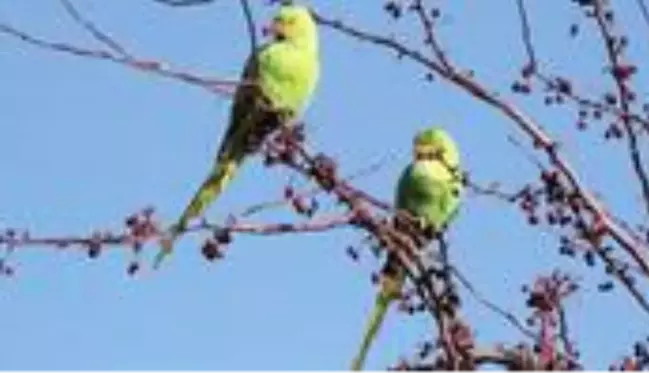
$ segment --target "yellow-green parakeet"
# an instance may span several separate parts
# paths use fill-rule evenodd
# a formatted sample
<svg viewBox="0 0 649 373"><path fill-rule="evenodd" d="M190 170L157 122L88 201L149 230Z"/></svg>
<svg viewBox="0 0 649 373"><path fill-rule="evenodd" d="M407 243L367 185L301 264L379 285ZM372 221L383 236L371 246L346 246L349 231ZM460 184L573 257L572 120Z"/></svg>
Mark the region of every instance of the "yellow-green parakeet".
<svg viewBox="0 0 649 373"><path fill-rule="evenodd" d="M242 83L236 90L230 116L230 122L217 154L214 166L175 225L170 229L169 236L162 240L163 249L156 259L153 266L158 267L165 255L171 252L174 240L183 232L191 219L199 216L222 191L231 180L239 166L248 155L258 150L265 137L280 125L288 125L306 109L319 80L319 47L317 27L308 8L297 5L282 5L274 19L269 30L275 39L262 46L248 59L242 75Z"/></svg>
<svg viewBox="0 0 649 373"><path fill-rule="evenodd" d="M422 223L424 227L441 230L452 220L459 208L462 185L459 168L460 158L456 144L447 132L439 128L431 128L419 132L414 138L414 160L405 168L399 180L396 192L396 205L398 209L406 212ZM390 304L399 298L406 277L403 269L392 254L388 254L387 259L382 271L380 287L370 319L358 352L352 363L351 370L362 370L369 349L382 323Z"/></svg>

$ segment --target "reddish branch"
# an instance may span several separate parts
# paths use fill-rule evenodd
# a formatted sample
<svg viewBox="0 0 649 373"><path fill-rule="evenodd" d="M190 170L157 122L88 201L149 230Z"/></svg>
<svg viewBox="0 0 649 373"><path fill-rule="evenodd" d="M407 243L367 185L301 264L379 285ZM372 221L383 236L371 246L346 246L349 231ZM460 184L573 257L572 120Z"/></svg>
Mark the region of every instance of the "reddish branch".
<svg viewBox="0 0 649 373"><path fill-rule="evenodd" d="M612 33L613 10L606 10L601 0L592 1L587 7L593 9L592 15L596 21L606 51L610 66L609 70L618 90L618 100L611 94L606 95L606 102L600 102L585 98L577 94L573 83L567 79L558 77L553 79L541 72L535 54L532 39L530 23L523 0L517 0L519 16L521 23L521 33L528 59L527 63L522 70L522 75L524 79L535 77L545 84L547 89L554 92L560 97L565 97L578 104L580 109L580 118L578 122L580 129L585 128L585 114L584 107L592 108L599 117L602 110L614 115L617 122L621 122L625 130L630 158L633 170L638 180L643 196L643 202L647 216L649 216L649 179L643 165L638 136L631 124L639 124L649 132L649 122L640 115L632 112L631 107L631 101L635 100L635 94L632 90L629 82L636 69L633 65L622 63L621 56L626 44L622 42L623 37L617 38ZM613 125L607 133L617 133L617 129ZM520 88L516 90L522 93L528 92L529 88L522 89ZM519 84L515 88L524 86Z"/></svg>
<svg viewBox="0 0 649 373"><path fill-rule="evenodd" d="M639 288L635 280L630 272L632 271L638 274L643 274L641 269L629 263L614 256L613 250L602 248L599 252L595 252L591 246L584 244L583 239L578 237L573 237L563 236L561 239L561 247L560 252L566 255L573 256L578 253L582 254L585 259L587 265L592 266L596 263L592 258L592 254L599 254L603 262L604 266L605 272L616 278L643 309L645 312L649 313L649 302L643 293ZM609 288L609 283L600 284L600 289L606 292Z"/></svg>
<svg viewBox="0 0 649 373"><path fill-rule="evenodd" d="M60 0L63 6L72 19L80 25L93 36L93 38L102 43L115 52L124 57L133 58L122 46L111 37L99 29L90 21L82 16L80 12L76 8L73 3L68 0Z"/></svg>
<svg viewBox="0 0 649 373"><path fill-rule="evenodd" d="M573 369L579 366L577 354L569 335L567 321L565 315L563 301L578 289L577 283L569 276L556 271L550 275L537 278L529 293L527 305L533 309L533 314L529 321L539 325L538 349L539 364L545 369ZM557 343L561 341L561 346Z"/></svg>
<svg viewBox="0 0 649 373"><path fill-rule="evenodd" d="M77 46L66 43L52 42L32 36L7 24L0 24L0 33L16 38L31 45L57 52L74 55L87 58L109 61L132 69L181 81L193 85L198 86L216 94L230 96L238 84L243 84L245 83L232 80L220 80L194 74L174 69L159 61L144 59L139 59L123 55L104 49L90 49Z"/></svg>
<svg viewBox="0 0 649 373"><path fill-rule="evenodd" d="M605 10L602 0L595 0L593 3L593 13L598 25L599 31L607 52L607 56L610 64L610 72L617 87L619 106L623 114L621 121L625 130L633 169L639 181L641 187L646 214L649 217L649 178L644 168L638 142L638 138L630 119L630 105L635 95L630 85L630 79L637 69L635 65L626 64L621 61L621 53L624 47L617 44L622 39L614 37L611 28L613 14L612 10Z"/></svg>
<svg viewBox="0 0 649 373"><path fill-rule="evenodd" d="M450 72L453 70L453 65L447 60L447 56L443 50L435 32L433 16L428 11L424 4L423 0L413 0L412 8L415 12L420 22L423 33L425 37L424 42L425 44L430 45L433 54L444 68Z"/></svg>
<svg viewBox="0 0 649 373"><path fill-rule="evenodd" d="M125 219L125 229L121 232L96 232L86 236L60 236L42 237L34 236L28 231L17 231L13 229L8 229L0 235L0 248L4 247L11 251L32 246L41 247L53 246L62 249L74 247L94 252L90 254L97 254L104 249L114 246L118 247L131 246L138 252L144 244L158 241L161 237L163 229L153 217L153 210L148 208ZM305 221L276 223L259 223L240 221L233 219L227 224L217 224L206 221L202 221L189 227L186 232L198 232L202 231L221 232L226 231L230 234L276 235L289 233L322 232L349 225L354 218L353 214L345 214L341 215L321 216Z"/></svg>
<svg viewBox="0 0 649 373"><path fill-rule="evenodd" d="M563 98L567 99L578 105L580 109L588 108L593 110L595 119L601 120L601 113L606 113L610 114L617 120L625 119L630 121L643 127L649 132L649 120L642 115L633 112L629 110L626 112L616 105L617 100L609 95L606 95L604 100L598 100L586 97L582 94L578 94L574 82L562 77L554 77L542 71L536 56L532 35L532 30L527 10L525 6L525 0L517 0L517 8L521 25L521 35L527 57L527 62L521 70L521 75L523 79L528 80L534 77L544 84L547 91L552 92ZM515 85L520 93L529 93L530 87L526 84L522 85L520 83ZM551 98L546 96L546 103L552 102ZM573 25L576 31L578 25Z"/></svg>
<svg viewBox="0 0 649 373"><path fill-rule="evenodd" d="M637 145L637 137L631 126L632 120L647 127L647 121L636 114L630 114L629 98L628 93L620 109L612 103L605 104L592 102L582 98L576 94L572 83L563 78L551 79L539 71L538 65L534 52L528 16L523 0L518 0L518 6L523 39L528 57L528 62L523 73L523 77L534 76L546 84L548 88L565 97L569 98L578 104L596 108L598 111L605 107L609 111L613 111L618 119L625 123L631 158L642 189L646 189L647 184ZM649 303L626 270L630 266L616 258L609 251L596 248L596 252L610 270L606 270L618 279L637 302L645 311L649 312ZM597 20L607 48L609 58L613 60L613 65L619 65L619 56L620 50L614 48L613 37L607 23L607 16L602 14L601 3L595 1L591 4L596 9L593 15ZM642 242L642 238L637 234L623 221L619 219L614 220L623 229L637 242ZM626 78L622 79L622 75L613 75L619 87L626 87ZM644 198L645 205L649 207L649 199ZM628 92L629 88L620 88L624 92ZM570 244L574 247L580 246L574 242ZM613 67L612 72L617 70Z"/></svg>
<svg viewBox="0 0 649 373"><path fill-rule="evenodd" d="M160 62L139 60L127 56L117 55L110 51L101 49L87 49L64 43L52 42L35 37L5 24L0 24L0 32L17 38L29 44L50 50L85 57L110 61L143 71L177 79L187 83L197 85L216 93L222 93L222 86L234 85L234 83L200 77L164 67ZM355 201L361 198L373 205L388 210L390 206L360 190L353 188L343 180L338 180L336 187L340 198L348 202ZM105 237L106 243L112 243L116 240L122 243L129 236L109 236ZM376 233L380 233L384 226L375 222L366 227ZM395 245L409 242L398 235L392 235L395 237L382 237L386 239L396 240ZM315 166L315 159L301 149L301 156L308 160L311 167ZM307 171L301 165L293 164L295 170ZM95 240L86 242L81 239L81 241L73 241L80 244L92 244ZM413 258L413 247L410 242L410 257ZM323 175L319 175L319 181L327 182ZM40 241L41 245L50 241ZM11 242L12 247L17 242ZM282 225L282 230L287 228ZM83 18L77 17L78 21ZM83 22L88 26L88 22ZM422 268L418 269L423 272Z"/></svg>
<svg viewBox="0 0 649 373"><path fill-rule="evenodd" d="M535 147L545 153L549 162L558 170L572 189L584 201L585 207L601 225L606 233L626 251L642 269L645 276L649 276L649 249L646 244L637 240L618 224L602 203L593 195L581 181L572 167L566 159L562 157L556 144L551 138L533 119L516 107L501 98L495 93L491 92L470 76L447 70L437 61L428 58L418 51L407 46L390 37L386 37L367 32L350 26L339 21L326 18L316 13L315 15L319 23L356 39L374 44L386 48L427 68L468 93L477 99L497 109L504 115L510 119L530 137Z"/></svg>
<svg viewBox="0 0 649 373"><path fill-rule="evenodd" d="M533 335L535 343L533 347L522 343L514 347L499 346L494 348L474 345L471 334L464 330L459 329L460 334L465 338L465 355L457 369L472 370L481 365L489 363L500 365L509 370L580 370L582 366L578 359L578 354L570 338L563 303L577 288L576 283L569 277L555 271L551 276L539 276L531 289L524 289L529 295L527 303L533 312L530 323L538 326L538 332ZM394 369L403 370L430 370L449 369L443 351L433 349L432 353L429 351L421 352L419 358L412 362L403 362ZM422 349L430 349L429 345L424 345Z"/></svg>
<svg viewBox="0 0 649 373"><path fill-rule="evenodd" d="M282 197L272 201L266 201L250 205L237 215L241 217L248 217L263 211L274 208L297 204L307 206L306 209L312 208L309 206L317 205L315 197L324 192L319 186L312 186L303 190L297 190L292 186L288 185L284 188ZM370 174L378 170L386 162L387 157L382 157L379 161L352 173L348 176L344 177L344 181L349 183L359 178ZM491 195L499 193L506 195L498 187L498 185L490 185L485 188L471 182L470 187L476 194L487 195ZM380 203L386 211L393 211L393 207L384 201Z"/></svg>
<svg viewBox="0 0 649 373"><path fill-rule="evenodd" d="M453 274L457 278L459 283L463 285L476 300L488 309L499 315L518 330L524 335L530 338L535 338L536 336L534 332L530 330L512 313L495 304L477 290L474 286L457 268L452 268Z"/></svg>
<svg viewBox="0 0 649 373"><path fill-rule="evenodd" d="M538 326L537 334L523 326L514 315L497 306L481 295L448 261L445 240L435 236L443 258L432 266L423 265L416 244L427 235L410 226L400 227L393 223L400 218L391 205L355 187L339 176L337 164L324 154L312 154L297 132L280 131L266 143L263 151L267 165L281 164L315 183L317 187L304 193L287 190L282 201L254 206L241 215L246 216L275 204L291 204L298 214L308 216L309 220L283 223L253 223L230 219L225 225L203 221L191 226L187 231L204 231L212 233L203 246L203 254L209 259L217 259L237 234L271 235L288 233L321 232L344 227L353 227L367 233L382 251L393 253L405 269L409 280L409 291L417 295L421 308L428 311L435 320L439 338L428 348L433 362L405 364L400 368L419 369L471 369L486 363L500 364L508 369L579 369L578 354L570 338L563 300L578 288L571 279L558 273L538 279L530 292L529 305L534 311L532 319ZM482 188L464 177L465 184L476 193L492 195L509 202L517 202L535 218L537 199L558 191L568 198L567 206L572 209L578 239L587 244L586 253L595 253L607 266L607 271L617 278L640 305L649 312L649 305L627 270L635 267L644 277L649 277L648 246L626 223L615 217L586 187L560 152L557 143L529 116L453 64L449 59L436 35L435 23L439 13L429 13L422 0L412 0L410 9L415 13L424 36L424 44L431 47L431 57L390 37L373 34L315 14L319 23L357 39L386 48L421 65L486 104L495 108L517 125L531 140L535 148L544 154L551 167L542 167L540 188L529 185L515 193L502 192L497 184ZM561 78L549 78L539 72L531 37L531 31L523 0L517 0L528 63L523 72L524 77L536 76L551 89L576 103L617 116L625 127L633 167L641 186L649 215L649 182L642 164L637 135L631 124L638 124L649 130L649 121L631 111L629 79L635 70L621 62L603 3L598 0L591 2L618 90L619 104L586 99L575 93L571 83ZM109 61L137 70L182 81L218 94L230 94L239 83L208 78L172 69L156 61L138 59L79 13L69 0L61 0L69 15L107 49L91 49L41 39L5 24L0 24L0 33L44 49L89 58ZM0 235L0 247L5 247L8 254L28 246L79 247L95 258L108 246L128 246L138 255L144 245L159 240L162 230L153 217L153 209L147 209L126 219L125 228L119 233L99 232L84 236L54 237L33 237L27 232L8 231ZM523 344L512 348L484 348L476 345L471 328L459 316L459 303L452 274L482 304L500 315L526 335L536 340L538 351ZM317 191L323 191L338 200L344 209L343 213L327 216L316 215L317 205L304 202ZM612 255L601 243L610 236L633 260L633 267ZM621 367L638 369L649 362L649 354L637 347L635 356L625 358ZM252 48L256 47L255 28L248 2L241 0ZM205 4L214 0L154 0L165 5L182 6ZM547 202L548 217L562 208ZM10 275L7 261L0 261L0 271ZM129 273L136 273L137 261L129 265ZM646 14L644 2L639 2Z"/></svg>
<svg viewBox="0 0 649 373"><path fill-rule="evenodd" d="M203 254L209 259L215 259L221 256L221 248L231 242L235 233L262 234L276 234L302 232L319 232L346 226L356 227L367 232L389 252L393 252L406 270L411 283L425 306L436 318L442 341L450 361L456 361L456 347L450 331L455 323L443 310L445 299L438 281L429 278L427 269L416 254L417 250L413 235L423 234L414 232L404 232L397 228L381 214L372 209L381 211L385 204L350 185L337 176L335 163L323 155L311 155L293 132L281 131L268 141L265 153L268 165L279 164L286 166L318 184L323 189L338 199L348 209L348 213L337 216L314 218L307 222L268 224L239 223L235 220L223 225L216 225L205 222L192 226L188 230L211 230L214 236L208 239L203 246ZM0 237L0 245L4 245L10 253L22 247L37 245L56 246L64 248L72 245L87 250L91 257L96 257L107 246L131 246L134 252L138 253L146 243L157 240L161 235L161 229L153 217L153 210L148 209L126 219L126 228L124 233L98 233L85 237L57 237L51 238L33 237L28 233L17 234L11 230ZM138 267L129 266L129 273L134 273ZM309 214L305 210L298 213Z"/></svg>

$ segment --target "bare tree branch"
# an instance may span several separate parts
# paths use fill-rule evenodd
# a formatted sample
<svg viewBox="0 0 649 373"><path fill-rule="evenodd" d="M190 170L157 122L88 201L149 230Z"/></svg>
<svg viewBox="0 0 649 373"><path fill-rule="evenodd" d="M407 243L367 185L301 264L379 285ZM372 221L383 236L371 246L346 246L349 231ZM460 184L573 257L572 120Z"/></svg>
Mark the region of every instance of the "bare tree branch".
<svg viewBox="0 0 649 373"><path fill-rule="evenodd" d="M130 246L134 244L143 245L150 242L156 242L161 237L163 230L154 220L128 223L126 231L121 233L107 232L96 232L89 235L37 237L31 235L30 231L23 231L18 233L14 230L10 230L0 235L0 247L7 246L13 251L23 248L32 247L57 247L62 249L70 247L77 247L82 249ZM297 222L261 223L235 221L225 224L219 224L202 221L187 228L186 232L196 232L205 231L209 232L226 230L231 233L236 233L256 235L275 235L300 232L305 233L311 233L322 232L349 225L354 216L350 214L341 215L321 216L307 221Z"/></svg>
<svg viewBox="0 0 649 373"><path fill-rule="evenodd" d="M435 32L433 22L422 0L414 0L413 7L418 17L425 36L424 43L430 45L434 55L443 67L450 72L453 70L453 65L447 60L447 56L442 49Z"/></svg>
<svg viewBox="0 0 649 373"><path fill-rule="evenodd" d="M212 93L227 96L231 96L234 89L238 84L242 84L246 83L233 80L221 80L197 75L174 69L166 65L162 62L153 60L137 59L114 54L107 50L99 49L91 49L80 47L66 43L54 42L32 36L9 25L5 24L0 24L0 33L20 40L37 47L61 53L98 60L103 60L108 61L136 70L180 81L203 88Z"/></svg>
<svg viewBox="0 0 649 373"><path fill-rule="evenodd" d="M248 0L240 0L241 7L246 21L247 28L250 41L251 55L256 57L256 53L258 46L255 23L253 18Z"/></svg>
<svg viewBox="0 0 649 373"><path fill-rule="evenodd" d="M637 241L615 222L612 216L604 206L585 186L580 180L570 164L559 154L557 144L541 128L532 118L492 93L468 76L458 73L450 73L437 63L427 58L418 51L410 48L398 42L392 38L385 37L357 29L338 21L325 18L318 14L314 14L319 23L356 39L374 44L391 50L433 71L479 100L497 109L504 115L510 119L531 138L535 148L543 150L551 164L558 169L575 192L583 198L587 208L603 225L608 233L637 263L643 269L644 275L649 276L649 248L643 243Z"/></svg>
<svg viewBox="0 0 649 373"><path fill-rule="evenodd" d="M203 5L214 2L216 0L152 0L155 2L166 5L179 7L186 6Z"/></svg>
<svg viewBox="0 0 649 373"><path fill-rule="evenodd" d="M537 67L537 62L532 42L531 32L530 25L527 13L524 2L526 0L516 0L517 4L517 8L519 13L519 18L521 22L522 35L525 48L528 58L528 63L527 67L532 71L536 71Z"/></svg>
<svg viewBox="0 0 649 373"><path fill-rule="evenodd" d="M619 105L623 115L621 119L626 134L632 166L640 184L646 216L649 216L649 178L642 162L642 158L638 142L638 136L631 125L630 116L630 100L631 88L628 81L635 71L636 67L632 65L623 64L620 58L621 49L617 47L614 41L615 40L609 27L609 22L606 18L602 0L595 0L593 3L593 14L597 22L601 37L606 48L608 59L610 63L611 74L617 87L619 99Z"/></svg>
<svg viewBox="0 0 649 373"><path fill-rule="evenodd" d="M458 280L474 297L477 301L490 310L499 315L521 332L521 333L530 338L535 339L536 335L532 331L525 327L523 323L512 313L504 309L491 301L479 292L475 287L456 267L452 267L452 271Z"/></svg>
<svg viewBox="0 0 649 373"><path fill-rule="evenodd" d="M645 23L649 26L649 9L647 6L647 5L644 0L636 0L636 2L641 11L642 16Z"/></svg>
<svg viewBox="0 0 649 373"><path fill-rule="evenodd" d="M133 59L133 57L118 43L112 38L100 30L90 21L82 16L70 0L60 0L66 11L72 18L76 22L79 24L92 35L95 39L104 44L109 48L123 57Z"/></svg>
<svg viewBox="0 0 649 373"><path fill-rule="evenodd" d="M493 302L478 290L450 261L444 232L428 232L412 222L409 214L353 185L355 176L344 178L339 175L339 164L325 154L315 152L306 145L302 124L291 129L277 128L262 144L260 152L266 166L282 166L313 185L298 191L287 185L282 199L248 206L241 214L231 216L221 224L204 219L189 226L183 233L207 233L201 252L209 260L221 259L224 250L240 235L271 235L313 233L348 228L363 232L364 244L379 258L386 253L395 255L407 278L401 305L413 312L427 312L432 318L433 337L415 363L403 363L399 369L420 369L468 370L494 363L511 370L581 369L578 353L571 337L564 300L579 288L572 276L558 271L536 278L527 303L532 315L526 326L511 312ZM424 0L387 1L385 9L397 15L405 5L414 15L415 25L421 33L423 44L416 46L313 13L318 23L352 38L382 48L425 68L429 75L436 75L483 104L495 109L525 135L530 144L513 141L523 151L535 149L529 158L538 168L539 178L527 182L518 190L506 192L498 181L484 186L474 182L467 171L449 168L471 193L496 198L522 210L531 225L539 225L539 214L545 214L548 226L561 236L561 249L578 250L592 266L596 258L604 264L605 272L622 285L633 300L648 314L649 302L636 278L649 279L649 233L616 216L583 181L566 158L558 142L530 115L454 63L439 37L438 8L430 9ZM591 110L623 124L633 171L642 189L646 212L649 216L649 180L641 152L642 130L649 132L649 119L634 104L630 81L636 67L623 61L621 36L614 34L610 4L602 0L580 2L596 22L617 91L612 100L590 98L577 91L571 80L542 71L543 58L534 49L531 20L523 0L516 0L526 61L521 72L524 91L530 92L533 83L543 83L546 92L567 101L572 109ZM54 52L110 62L143 72L180 81L220 95L231 95L239 85L253 83L214 79L174 69L161 62L138 58L78 11L71 0L59 0L70 17L102 45L96 49L40 38L6 24L0 24L0 33L33 46ZM126 217L123 228L113 231L98 231L85 235L36 236L27 231L6 230L0 233L0 248L7 255L0 259L0 276L14 273L8 259L12 254L29 247L57 249L73 248L85 251L94 258L107 248L121 247L135 255L127 271L131 274L137 272L143 247L160 239L164 230L154 217L152 207ZM479 345L469 324L462 319L456 281L481 305L494 312L536 344L532 347L522 343L513 347ZM299 219L282 222L254 222L247 219L255 213L280 205L291 205ZM249 0L240 0L253 57L258 46L256 28ZM644 357L637 345L635 356L624 358L621 368L637 368L649 363L649 353ZM206 5L216 0L153 0L160 4L177 7ZM338 203L332 214L318 213L318 201L315 196L321 193ZM434 242L439 257L432 264L424 262L421 242ZM643 0L636 0L648 25L649 13Z"/></svg>

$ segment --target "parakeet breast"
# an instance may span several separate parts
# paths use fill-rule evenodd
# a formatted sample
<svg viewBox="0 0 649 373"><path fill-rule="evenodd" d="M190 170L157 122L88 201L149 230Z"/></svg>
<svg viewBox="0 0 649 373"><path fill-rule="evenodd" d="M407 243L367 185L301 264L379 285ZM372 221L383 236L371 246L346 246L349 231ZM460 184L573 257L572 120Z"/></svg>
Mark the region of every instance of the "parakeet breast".
<svg viewBox="0 0 649 373"><path fill-rule="evenodd" d="M267 53L265 53L266 63L262 64L264 71L260 71L260 82L263 91L277 109L288 109L299 115L305 110L313 94L319 78L319 66L317 54L299 49L290 45L278 45L268 49Z"/></svg>
<svg viewBox="0 0 649 373"><path fill-rule="evenodd" d="M397 194L397 207L405 210L417 217L424 218L428 224L432 224L437 227L443 226L454 214L459 204L459 196L461 185L457 177L452 174L449 169L437 161L429 160L427 161L417 161L406 168L399 183Z"/></svg>

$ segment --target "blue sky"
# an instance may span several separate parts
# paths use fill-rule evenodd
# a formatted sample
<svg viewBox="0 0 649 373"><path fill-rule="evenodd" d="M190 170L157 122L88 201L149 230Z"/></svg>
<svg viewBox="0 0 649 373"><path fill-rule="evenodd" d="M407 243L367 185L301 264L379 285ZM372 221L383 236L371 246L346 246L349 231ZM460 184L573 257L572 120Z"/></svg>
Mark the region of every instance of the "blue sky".
<svg viewBox="0 0 649 373"><path fill-rule="evenodd" d="M200 237L185 237L178 246L176 254L161 271L129 279L124 273L129 256L120 249L104 254L99 261L89 261L79 252L55 253L46 248L31 248L15 256L18 278L0 281L2 369L344 369L354 354L375 296L368 277L375 264L367 254L361 264L352 263L345 255L345 246L359 242L361 235L348 229L330 233L266 238L238 236L223 262L207 264L199 253ZM160 217L168 222L180 212L210 165L228 115L230 101L183 84L124 69L119 66L38 50L2 35L0 104L2 114L0 163L4 178L0 186L0 225L29 229L38 234L86 233L98 228L119 229L126 215L146 205L154 205ZM421 70L383 51L322 30L322 80L307 116L310 142L339 161L344 172L352 173L385 158L380 170L356 180L355 184L385 199L390 199L398 173L408 160L411 137L416 130L429 125L443 125L460 143L465 166L478 181L500 180L514 188L538 172L507 139L508 134L523 138L514 126L496 112L445 83L423 83ZM581 263L558 257L556 237L528 226L516 210L493 199L469 196L451 233L452 255L460 268L491 299L524 316L527 312L519 288L536 274L560 267L583 277L584 290L569 301L572 328L587 365L602 368L628 350L642 336L643 314L620 292L598 295L595 285L604 278L601 268L587 271ZM172 62L175 66L224 78L236 78L249 49L247 36L237 1L219 1L210 6L182 9L165 8L151 1L116 0L109 2L76 0L79 9L138 56ZM508 87L524 59L514 2L506 0L453 3L444 8L441 33L452 57L462 66L474 68L478 77L509 97ZM569 110L547 110L538 97L515 100L564 142L567 156L616 213L638 220L637 190L629 188L630 174L622 147L603 144L602 129L578 135L574 129L575 114ZM529 4L540 56L551 70L579 77L579 86L589 93L611 85L601 74L603 52L577 10L566 1ZM94 42L68 18L57 0L0 3L0 19L35 35L90 46ZM231 186L207 214L216 221L253 203L277 199L290 176L286 171L264 169L258 159L248 163ZM368 361L367 368L382 369L410 350L433 328L427 319L391 313ZM311 1L324 14L341 16L371 30L397 33L417 42L413 28L388 20L379 7L358 1ZM523 337L465 294L465 312L482 343L517 342ZM622 3L627 30L645 28L631 2ZM260 220L274 221L294 218L289 212L280 210L262 214ZM582 35L574 41L567 37L569 24L575 20L582 22ZM646 56L648 44L631 38L632 56ZM269 9L254 3L257 20L268 19Z"/></svg>

